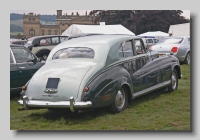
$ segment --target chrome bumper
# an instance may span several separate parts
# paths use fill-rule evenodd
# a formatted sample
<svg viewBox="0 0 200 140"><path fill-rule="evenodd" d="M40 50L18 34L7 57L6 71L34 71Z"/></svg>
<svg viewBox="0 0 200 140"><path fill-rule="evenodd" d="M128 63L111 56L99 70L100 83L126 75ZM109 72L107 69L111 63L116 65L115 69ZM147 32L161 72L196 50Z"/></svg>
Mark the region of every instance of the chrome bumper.
<svg viewBox="0 0 200 140"><path fill-rule="evenodd" d="M88 108L92 106L92 102L91 101L83 102L75 102L74 98L72 97L70 97L70 101L61 101L57 102L45 101L39 101L29 100L27 96L23 96L23 100L18 100L18 104L23 105L25 110L28 110L32 108L30 107L35 108L70 108L71 111L74 112L76 108L77 109L81 109Z"/></svg>

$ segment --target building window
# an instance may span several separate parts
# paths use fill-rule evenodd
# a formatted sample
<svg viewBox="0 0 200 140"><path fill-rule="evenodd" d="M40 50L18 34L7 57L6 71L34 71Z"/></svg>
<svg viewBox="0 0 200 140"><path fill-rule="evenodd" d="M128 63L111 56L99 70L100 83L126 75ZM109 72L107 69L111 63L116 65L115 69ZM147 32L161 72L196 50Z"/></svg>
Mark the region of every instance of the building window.
<svg viewBox="0 0 200 140"><path fill-rule="evenodd" d="M35 20L35 18L32 19Z"/></svg>
<svg viewBox="0 0 200 140"><path fill-rule="evenodd" d="M48 31L48 35L51 35L51 32L53 31L49 30Z"/></svg>
<svg viewBox="0 0 200 140"><path fill-rule="evenodd" d="M31 18L28 19L31 20Z"/></svg>
<svg viewBox="0 0 200 140"><path fill-rule="evenodd" d="M58 30L54 30L56 36L57 34L58 36Z"/></svg>
<svg viewBox="0 0 200 140"><path fill-rule="evenodd" d="M35 31L32 27L29 31L29 35L31 36L34 36L35 35Z"/></svg>
<svg viewBox="0 0 200 140"><path fill-rule="evenodd" d="M43 30L41 31L42 37L45 33L45 30Z"/></svg>
<svg viewBox="0 0 200 140"><path fill-rule="evenodd" d="M64 26L64 24L61 25Z"/></svg>

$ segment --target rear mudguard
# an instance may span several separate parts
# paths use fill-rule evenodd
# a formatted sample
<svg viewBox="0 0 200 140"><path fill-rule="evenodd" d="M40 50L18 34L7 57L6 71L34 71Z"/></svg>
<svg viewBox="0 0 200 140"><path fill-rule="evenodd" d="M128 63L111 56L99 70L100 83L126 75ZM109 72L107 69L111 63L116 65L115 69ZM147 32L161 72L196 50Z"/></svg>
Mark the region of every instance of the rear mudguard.
<svg viewBox="0 0 200 140"><path fill-rule="evenodd" d="M128 72L122 65L118 65L107 69L105 70L94 78L88 85L89 90L88 92L84 92L83 95L82 99L84 98L85 100L92 101L92 108L101 107L106 106L110 104L114 101L115 96L117 92L121 86L126 85L130 94L132 87L132 83L131 78Z"/></svg>

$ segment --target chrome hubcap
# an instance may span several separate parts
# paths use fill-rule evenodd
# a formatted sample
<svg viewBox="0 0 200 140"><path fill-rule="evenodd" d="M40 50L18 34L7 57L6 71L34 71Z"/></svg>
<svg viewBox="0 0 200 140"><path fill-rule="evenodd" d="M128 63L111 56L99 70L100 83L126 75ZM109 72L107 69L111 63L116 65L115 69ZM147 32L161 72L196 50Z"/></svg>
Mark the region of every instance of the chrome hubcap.
<svg viewBox="0 0 200 140"><path fill-rule="evenodd" d="M190 54L188 54L187 59L188 64L190 64Z"/></svg>
<svg viewBox="0 0 200 140"><path fill-rule="evenodd" d="M122 108L124 106L125 100L125 94L123 90L121 89L117 92L115 100L116 105L118 108Z"/></svg>
<svg viewBox="0 0 200 140"><path fill-rule="evenodd" d="M176 75L173 71L172 76L172 88L175 89L176 87L177 82Z"/></svg>
<svg viewBox="0 0 200 140"><path fill-rule="evenodd" d="M47 55L45 55L41 57L44 59L42 60L46 60L47 59Z"/></svg>

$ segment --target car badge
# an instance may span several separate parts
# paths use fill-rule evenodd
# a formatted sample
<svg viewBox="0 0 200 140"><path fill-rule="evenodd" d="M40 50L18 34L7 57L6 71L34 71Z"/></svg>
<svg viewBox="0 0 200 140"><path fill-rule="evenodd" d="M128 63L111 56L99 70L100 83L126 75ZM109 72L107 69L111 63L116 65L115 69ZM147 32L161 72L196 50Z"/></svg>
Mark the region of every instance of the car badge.
<svg viewBox="0 0 200 140"><path fill-rule="evenodd" d="M56 93L57 91L57 89L45 89L44 92L47 93Z"/></svg>

